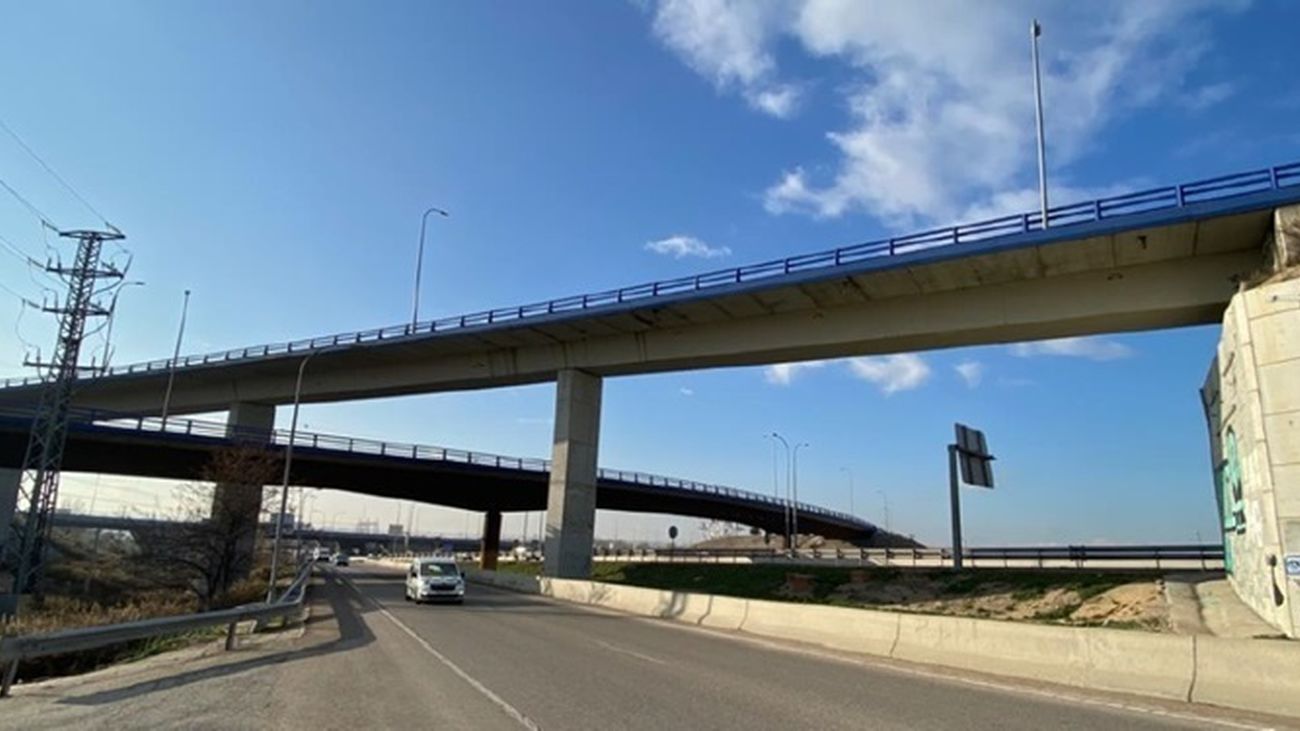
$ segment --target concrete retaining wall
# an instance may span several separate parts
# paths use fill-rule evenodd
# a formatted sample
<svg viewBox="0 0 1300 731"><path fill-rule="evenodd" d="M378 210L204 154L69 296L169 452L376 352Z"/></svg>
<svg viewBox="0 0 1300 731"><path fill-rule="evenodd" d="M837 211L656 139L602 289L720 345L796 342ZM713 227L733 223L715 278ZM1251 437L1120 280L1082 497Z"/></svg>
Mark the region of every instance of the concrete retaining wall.
<svg viewBox="0 0 1300 731"><path fill-rule="evenodd" d="M1043 625L929 615L888 612L810 604L745 599L576 580L554 579L472 570L467 573L471 581L582 604L707 627L741 631L753 635L802 642L838 650L1088 688L1197 702L1300 717L1300 643L1282 640L1248 640Z"/></svg>

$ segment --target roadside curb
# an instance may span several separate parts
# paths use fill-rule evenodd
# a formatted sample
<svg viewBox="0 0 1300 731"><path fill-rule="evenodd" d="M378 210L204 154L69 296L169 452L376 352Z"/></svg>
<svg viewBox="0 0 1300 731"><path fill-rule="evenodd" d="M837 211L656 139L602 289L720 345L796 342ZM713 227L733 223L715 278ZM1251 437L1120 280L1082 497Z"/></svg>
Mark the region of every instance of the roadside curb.
<svg viewBox="0 0 1300 731"><path fill-rule="evenodd" d="M1300 717L1300 642L1154 634L1125 630L1056 626L749 599L577 580L548 578L469 569L466 577L476 583L649 617L817 645L837 650L1098 690L1125 693Z"/></svg>

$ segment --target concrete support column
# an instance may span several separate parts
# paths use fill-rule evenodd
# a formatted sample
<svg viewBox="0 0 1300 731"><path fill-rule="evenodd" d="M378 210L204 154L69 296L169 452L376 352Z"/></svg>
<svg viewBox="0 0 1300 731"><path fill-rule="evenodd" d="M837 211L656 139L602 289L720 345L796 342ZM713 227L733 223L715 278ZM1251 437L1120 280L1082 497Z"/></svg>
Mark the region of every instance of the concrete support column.
<svg viewBox="0 0 1300 731"><path fill-rule="evenodd" d="M600 376L577 370L562 370L558 375L552 461L546 517L545 553L543 573L548 576L563 578L588 578L590 574L595 522L597 465L602 383Z"/></svg>
<svg viewBox="0 0 1300 731"><path fill-rule="evenodd" d="M4 565L3 560L7 554L7 542L12 539L12 527L14 519L22 474L22 470L18 468L0 468L0 565ZM17 605L17 596L11 593L12 585L16 580L12 572L16 572L16 566L5 566L0 576L0 617L11 615L15 612Z"/></svg>
<svg viewBox="0 0 1300 731"><path fill-rule="evenodd" d="M9 539L14 518L22 473L22 469L14 468L0 468L0 555Z"/></svg>
<svg viewBox="0 0 1300 731"><path fill-rule="evenodd" d="M480 549L480 568L484 570L496 570L498 563L502 517L499 510L490 510L485 515L483 531Z"/></svg>
<svg viewBox="0 0 1300 731"><path fill-rule="evenodd" d="M263 496L263 485L232 482L221 482L216 485L213 495L212 520L230 528L228 535L235 542L227 577L221 577L221 583L228 584L248 577L253 564L254 551ZM227 437L252 444L264 444L269 442L275 419L275 405L251 403L235 403L230 406L227 424Z"/></svg>

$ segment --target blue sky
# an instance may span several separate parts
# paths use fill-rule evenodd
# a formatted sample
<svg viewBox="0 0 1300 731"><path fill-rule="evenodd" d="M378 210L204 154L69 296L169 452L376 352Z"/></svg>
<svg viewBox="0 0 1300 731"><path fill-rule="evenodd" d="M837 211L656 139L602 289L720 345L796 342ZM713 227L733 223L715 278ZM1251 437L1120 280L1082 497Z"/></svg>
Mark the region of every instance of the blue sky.
<svg viewBox="0 0 1300 731"><path fill-rule="evenodd" d="M1036 180L1027 26L1041 18L1050 173L1054 201L1298 160L1295 28L1300 11L1284 2L894 3L810 2L449 3L53 2L9 6L0 44L0 117L127 235L141 286L121 295L116 363L169 356L183 289L194 290L185 350L202 351L396 323L409 317L419 213L434 204L453 213L430 221L422 313L446 315L744 263L1034 205ZM999 457L998 490L966 493L967 534L972 544L1185 541L1215 533L1206 437L1196 394L1219 334L1208 327L1021 347L1000 346L779 369L733 369L616 379L606 382L601 464L770 490L772 429L813 445L801 458L801 498L847 508L847 466L856 474L856 511L879 522L885 491L895 530L946 543L945 448L954 419L984 426ZM318 430L535 456L548 454L553 388L534 387L306 408L303 421ZM8 138L0 134L0 175L63 228L99 223ZM0 374L19 375L25 342L48 344L53 330L6 290L0 297ZM37 220L13 200L0 196L0 236L34 255L46 248ZM389 518L396 505L326 493L317 499L318 519ZM19 259L0 253L0 284L35 300L41 291ZM669 522L693 529L695 520L621 516L620 535L658 537ZM151 502L159 486L102 479L101 499ZM464 530L461 514L422 508L421 528ZM70 479L67 494L85 499L94 480ZM599 531L614 534L613 516L602 516Z"/></svg>

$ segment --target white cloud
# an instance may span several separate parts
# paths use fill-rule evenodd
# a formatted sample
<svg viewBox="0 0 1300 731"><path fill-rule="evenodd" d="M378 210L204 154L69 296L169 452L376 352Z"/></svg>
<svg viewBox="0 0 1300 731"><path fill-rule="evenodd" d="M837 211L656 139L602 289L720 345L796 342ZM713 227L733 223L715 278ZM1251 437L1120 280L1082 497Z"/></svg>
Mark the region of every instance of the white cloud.
<svg viewBox="0 0 1300 731"><path fill-rule="evenodd" d="M695 391L688 387L679 387L679 393L683 396L689 397L694 395Z"/></svg>
<svg viewBox="0 0 1300 731"><path fill-rule="evenodd" d="M983 364L977 361L965 361L954 366L954 369L970 389L978 386L982 380L984 369Z"/></svg>
<svg viewBox="0 0 1300 731"><path fill-rule="evenodd" d="M1193 111L1201 111L1225 101L1237 91L1236 86L1230 82L1219 82L1205 85L1190 91L1183 95L1181 99L1182 104Z"/></svg>
<svg viewBox="0 0 1300 731"><path fill-rule="evenodd" d="M816 360L794 363L786 363L767 366L764 370L764 377L768 383L776 385L789 385L801 372L821 368L827 365L825 361Z"/></svg>
<svg viewBox="0 0 1300 731"><path fill-rule="evenodd" d="M930 367L920 356L913 354L896 354L887 356L854 358L849 360L850 368L854 375L875 384L887 395L919 387L928 379L931 373Z"/></svg>
<svg viewBox="0 0 1300 731"><path fill-rule="evenodd" d="M732 252L728 246L713 247L696 237L678 234L663 239L647 242L644 249L658 254L669 255L677 259L688 257L695 257L708 259L729 256Z"/></svg>
<svg viewBox="0 0 1300 731"><path fill-rule="evenodd" d="M1033 111L1030 76L1028 19L1037 13L1045 26L1041 44L1049 162L1055 184L1063 181L1057 170L1084 154L1108 122L1135 109L1172 100L1200 106L1223 100L1233 89L1215 84L1191 91L1186 88L1187 73L1211 49L1205 39L1214 13L1243 7L1243 0L1096 0L1086 3L1033 4L1025 0L997 4L952 0L917 4L832 0L754 2L719 0L661 0L655 10L654 33L664 44L720 91L738 93L751 107L776 116L789 116L805 94L783 77L777 50L798 49L849 80L836 86L849 120L824 134L832 160L794 162L766 191L764 203L770 212L832 217L863 210L898 225L951 219L1008 189L1031 189L1034 176ZM1052 200L1068 204L1071 190L1060 186Z"/></svg>
<svg viewBox="0 0 1300 731"><path fill-rule="evenodd" d="M776 62L767 47L769 38L778 27L787 7L777 3L742 0L663 0L658 4L653 23L654 34L667 46L675 52L695 71L708 79L720 90L737 89L753 108L779 118L786 118L794 113L800 96L798 87L776 79Z"/></svg>
<svg viewBox="0 0 1300 731"><path fill-rule="evenodd" d="M1108 361L1131 357L1134 353L1132 348L1120 342L1098 337L1070 337L1057 339L1015 344L1011 346L1011 353L1018 357L1053 356L1077 357L1097 361Z"/></svg>

